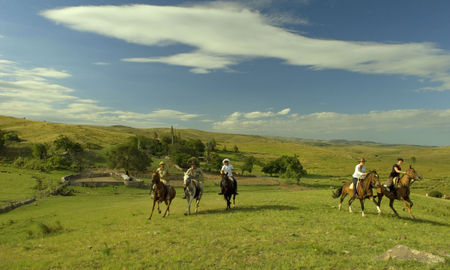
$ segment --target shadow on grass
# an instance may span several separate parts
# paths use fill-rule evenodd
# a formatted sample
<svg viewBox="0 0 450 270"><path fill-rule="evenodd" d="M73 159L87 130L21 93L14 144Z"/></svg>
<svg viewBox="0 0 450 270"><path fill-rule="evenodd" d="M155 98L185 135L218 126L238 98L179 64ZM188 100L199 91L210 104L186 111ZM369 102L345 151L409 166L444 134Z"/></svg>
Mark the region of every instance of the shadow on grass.
<svg viewBox="0 0 450 270"><path fill-rule="evenodd" d="M219 209L213 209L202 211L199 212L198 215L212 214L223 213L244 212L254 212L270 210L276 210L280 211L289 210L296 210L299 208L297 207L285 205L271 205L249 206L243 206L245 207L236 206L236 208L231 208L231 210L227 211L226 209L226 205L224 202L224 207Z"/></svg>

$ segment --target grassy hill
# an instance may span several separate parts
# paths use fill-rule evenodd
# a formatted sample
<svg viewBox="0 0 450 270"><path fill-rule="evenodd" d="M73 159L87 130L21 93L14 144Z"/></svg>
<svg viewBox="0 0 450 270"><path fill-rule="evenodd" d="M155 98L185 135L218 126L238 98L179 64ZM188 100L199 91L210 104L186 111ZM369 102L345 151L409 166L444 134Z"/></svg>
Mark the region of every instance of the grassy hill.
<svg viewBox="0 0 450 270"><path fill-rule="evenodd" d="M404 157L406 166L415 160L415 166L425 179L448 179L450 170L450 146L442 147L431 147L407 145L387 145L370 142L326 141L244 135L234 134L216 133L190 129L175 130L183 139L199 139L206 141L213 138L217 141L219 150L225 146L230 150L236 144L240 151L246 154L251 154L265 161L276 158L281 155L288 155L297 154L309 174L314 174L330 176L347 176L351 174L358 158L362 156L366 158L368 169L376 169L381 176L387 177L393 164L397 157ZM76 125L61 124L36 121L0 116L0 129L8 131L15 131L24 141L20 145L27 145L38 142L51 142L60 135L65 135L74 140L83 144L91 143L100 145L105 148L124 142L129 136L140 135L154 137L156 132L159 137L170 134L170 128L139 129L121 126L106 127L102 126Z"/></svg>

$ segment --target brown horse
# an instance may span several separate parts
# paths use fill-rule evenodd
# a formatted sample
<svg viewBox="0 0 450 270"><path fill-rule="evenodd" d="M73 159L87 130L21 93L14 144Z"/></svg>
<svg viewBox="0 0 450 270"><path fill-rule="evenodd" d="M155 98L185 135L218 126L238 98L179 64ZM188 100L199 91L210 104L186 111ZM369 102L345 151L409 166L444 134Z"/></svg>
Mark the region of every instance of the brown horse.
<svg viewBox="0 0 450 270"><path fill-rule="evenodd" d="M358 187L357 197L360 201L362 212L362 216L365 217L364 208L364 201L367 197L376 205L379 216L381 211L376 201L374 201L374 197L372 192L372 188L376 188L380 187L379 177L376 171L372 171L367 174L365 179L360 180ZM334 198L342 197L340 199L339 210L341 210L344 198L348 195L352 196L348 202L349 206L349 212L352 213L351 205L355 198L353 198L353 193L356 187L350 188L352 181L350 181L342 186L342 187L336 190L332 195L333 199Z"/></svg>
<svg viewBox="0 0 450 270"><path fill-rule="evenodd" d="M411 219L415 219L411 211L413 204L409 197L410 193L410 185L416 180L421 180L422 178L411 166L401 178L398 183L396 188L396 192L391 192L387 191L384 185L377 189L378 201L378 206L382 205L381 204L382 197L385 196L390 199L389 205L397 217L400 217L397 212L393 207L394 200L401 200L405 206L409 214ZM409 204L408 206L407 201Z"/></svg>
<svg viewBox="0 0 450 270"><path fill-rule="evenodd" d="M160 202L164 202L167 206L166 210L163 216L164 217L169 214L169 209L172 201L176 194L175 190L171 185L169 191L168 192L165 183L162 181L160 179L159 173L156 172L152 174L152 182L153 186L152 188L154 196L153 200L153 204L152 208L151 213L148 219L150 220L153 214L156 202L158 203L158 212L161 213L160 206ZM169 196L167 196L167 191L168 193L169 192Z"/></svg>

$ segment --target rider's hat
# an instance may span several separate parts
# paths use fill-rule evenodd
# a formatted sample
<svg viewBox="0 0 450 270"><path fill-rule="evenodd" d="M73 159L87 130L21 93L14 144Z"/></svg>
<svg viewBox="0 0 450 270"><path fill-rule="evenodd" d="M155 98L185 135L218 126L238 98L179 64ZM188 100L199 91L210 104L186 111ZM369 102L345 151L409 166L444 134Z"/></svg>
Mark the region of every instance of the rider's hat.
<svg viewBox="0 0 450 270"><path fill-rule="evenodd" d="M222 162L222 163L229 162L231 161L227 158L225 158Z"/></svg>
<svg viewBox="0 0 450 270"><path fill-rule="evenodd" d="M162 161L158 164L161 165L165 165L165 163L166 162Z"/></svg>

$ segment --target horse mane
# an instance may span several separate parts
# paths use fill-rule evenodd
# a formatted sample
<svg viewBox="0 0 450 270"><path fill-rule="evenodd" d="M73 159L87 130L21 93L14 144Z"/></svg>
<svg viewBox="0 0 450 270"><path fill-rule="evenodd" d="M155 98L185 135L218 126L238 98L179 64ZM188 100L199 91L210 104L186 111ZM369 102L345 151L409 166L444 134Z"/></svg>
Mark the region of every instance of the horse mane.
<svg viewBox="0 0 450 270"><path fill-rule="evenodd" d="M152 175L152 181L156 184L160 182L160 176L158 172L154 172Z"/></svg>

